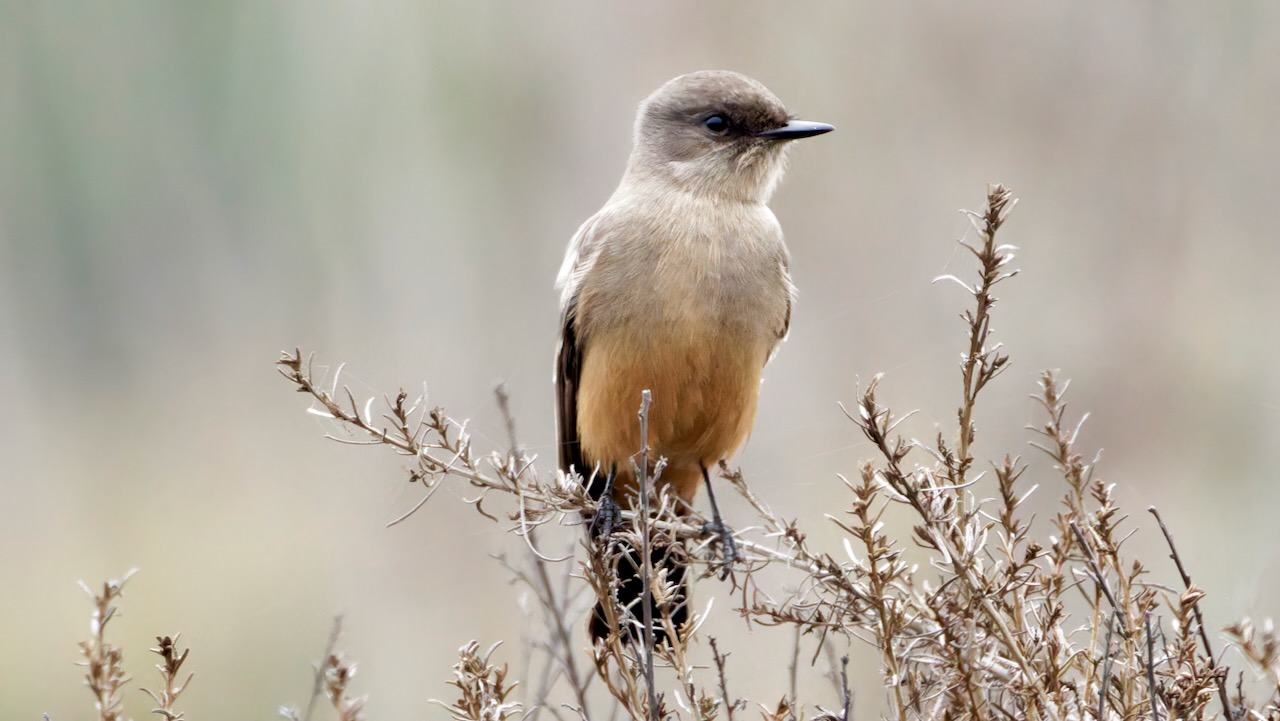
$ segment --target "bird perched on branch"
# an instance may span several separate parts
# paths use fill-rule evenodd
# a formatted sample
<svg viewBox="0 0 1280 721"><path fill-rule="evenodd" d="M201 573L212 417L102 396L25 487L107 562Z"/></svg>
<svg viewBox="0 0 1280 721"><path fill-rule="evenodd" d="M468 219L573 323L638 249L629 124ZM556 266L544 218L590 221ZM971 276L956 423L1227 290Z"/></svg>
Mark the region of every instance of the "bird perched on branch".
<svg viewBox="0 0 1280 721"><path fill-rule="evenodd" d="M576 470L602 508L591 521L593 539L607 538L618 508L634 507L637 483L631 459L642 448L637 414L643 389L653 393L647 420L650 459L666 458L658 483L679 498L679 511L688 511L700 485L706 484L714 518L709 530L718 534L727 567L736 557L731 533L719 518L708 470L731 455L749 435L764 367L788 331L794 289L788 275L789 256L778 221L766 204L784 172L789 141L831 132L831 125L793 119L779 100L759 82L732 71L703 71L680 76L666 83L641 103L635 125L633 150L619 186L602 208L579 228L569 245L559 277L562 325L556 370L559 465L567 473ZM638 619L644 586L638 551L627 547L619 562L618 615L596 608L590 630L597 639L610 633L607 617ZM653 567L662 569L674 595L652 617L668 616L678 628L687 618L686 563L667 543L652 550Z"/></svg>

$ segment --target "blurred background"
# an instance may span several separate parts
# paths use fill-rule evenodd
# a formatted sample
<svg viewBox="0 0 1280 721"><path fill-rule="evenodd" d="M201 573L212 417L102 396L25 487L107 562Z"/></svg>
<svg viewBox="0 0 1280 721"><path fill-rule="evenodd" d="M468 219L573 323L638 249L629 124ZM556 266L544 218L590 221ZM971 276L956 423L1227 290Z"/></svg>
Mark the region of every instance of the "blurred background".
<svg viewBox="0 0 1280 721"><path fill-rule="evenodd" d="M145 717L154 635L182 631L196 677L183 706L192 717L272 719L279 704L303 704L334 613L346 613L346 648L359 662L371 718L425 715L464 642L509 640L501 653L519 675L524 613L495 554L514 549L497 528L457 501L467 490L455 483L404 525L383 527L419 500L392 453L337 445L272 366L281 350L301 346L362 397L427 385L432 401L471 421L479 448L503 446L493 383L509 385L521 442L554 464L551 367L558 322L553 282L570 234L609 196L626 162L635 104L669 77L700 68L732 68L762 80L801 117L835 123L838 132L799 144L773 206L788 234L799 297L790 338L768 370L754 436L737 458L759 496L839 551L824 515L848 503L836 473L852 474L872 451L839 411L875 373L886 372L881 396L900 412L919 409L906 431L922 439L950 429L958 397L964 292L933 277L974 272L954 241L969 232L960 208L980 209L988 181L1008 184L1022 200L1001 240L1019 246L1019 277L1002 286L993 327L1014 365L989 391L978 419L978 454L1027 456L1043 534L1061 489L1049 465L1027 448L1038 372L1055 367L1071 379L1072 410L1090 413L1081 449L1107 449L1099 468L1131 515L1131 551L1148 557L1155 581L1177 584L1146 506L1160 506L1206 599L1211 625L1279 613L1276 507L1280 497L1280 282L1280 5L1268 3L882 3L586 4L554 0L536 3L0 3L0 579L0 718L87 718L75 643L87 635L89 606L78 587L137 568L112 631L135 678L129 714ZM785 692L791 632L745 628L722 597L711 618L738 663L735 692L771 704ZM860 715L883 708L871 652L854 647ZM818 663L801 686L811 703L836 703ZM703 602L724 588L704 580L696 592ZM726 498L729 519L747 511Z"/></svg>

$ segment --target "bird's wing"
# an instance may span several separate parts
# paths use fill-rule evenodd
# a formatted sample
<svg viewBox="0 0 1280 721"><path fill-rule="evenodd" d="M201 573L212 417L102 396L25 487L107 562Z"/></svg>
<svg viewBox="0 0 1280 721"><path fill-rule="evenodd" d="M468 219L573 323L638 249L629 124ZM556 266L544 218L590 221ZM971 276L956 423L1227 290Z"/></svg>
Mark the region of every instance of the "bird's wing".
<svg viewBox="0 0 1280 721"><path fill-rule="evenodd" d="M786 305L781 325L777 330L777 338L765 361L766 365L771 361L778 351L783 341L785 341L790 330L792 310L796 296L796 288L791 279L789 269L789 256L784 246L782 246L782 252L779 260L780 276L786 287Z"/></svg>
<svg viewBox="0 0 1280 721"><path fill-rule="evenodd" d="M557 352L555 372L559 469L567 473L573 469L585 478L589 477L593 469L587 468L582 452L578 427L578 392L584 350L579 332L577 303L583 279L598 255L600 214L586 221L579 229L571 241L556 285L561 292L561 332Z"/></svg>
<svg viewBox="0 0 1280 721"><path fill-rule="evenodd" d="M572 469L586 475L577 426L577 396L581 367L582 355L577 336L573 313L562 317L563 323L558 347L555 374L556 390L557 430L559 469L567 473Z"/></svg>
<svg viewBox="0 0 1280 721"><path fill-rule="evenodd" d="M792 309L795 301L796 289L789 272L789 260L784 256L781 262L781 275L787 289L786 306L783 322L779 330L778 337L778 342L780 343L785 340L790 331Z"/></svg>

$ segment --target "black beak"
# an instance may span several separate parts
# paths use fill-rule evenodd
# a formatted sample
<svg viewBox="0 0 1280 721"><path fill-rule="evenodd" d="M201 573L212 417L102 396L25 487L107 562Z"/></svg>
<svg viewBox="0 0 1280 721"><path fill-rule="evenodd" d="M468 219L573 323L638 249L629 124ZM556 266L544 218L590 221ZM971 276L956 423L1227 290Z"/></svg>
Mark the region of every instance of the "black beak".
<svg viewBox="0 0 1280 721"><path fill-rule="evenodd" d="M773 140L794 140L823 134L835 130L834 126L825 123L796 120L790 120L784 125L780 127L755 133L755 137Z"/></svg>

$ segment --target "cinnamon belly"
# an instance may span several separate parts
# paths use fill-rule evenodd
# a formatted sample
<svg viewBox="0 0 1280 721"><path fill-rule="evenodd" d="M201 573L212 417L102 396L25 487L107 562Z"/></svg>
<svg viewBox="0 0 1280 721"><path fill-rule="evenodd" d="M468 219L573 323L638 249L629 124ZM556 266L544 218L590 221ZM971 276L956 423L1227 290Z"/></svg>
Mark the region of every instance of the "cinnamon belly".
<svg viewBox="0 0 1280 721"><path fill-rule="evenodd" d="M614 495L620 503L636 491L630 458L640 450L638 414L643 389L653 392L648 421L650 458L666 457L668 464L660 480L686 501L691 501L701 480L701 466L712 467L737 449L749 434L756 408L761 374L768 351L762 344L715 333L695 334L681 338L659 332L643 337L613 332L593 336L585 350L578 394L578 428L585 460L607 472L612 466L617 472Z"/></svg>

